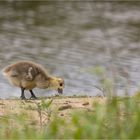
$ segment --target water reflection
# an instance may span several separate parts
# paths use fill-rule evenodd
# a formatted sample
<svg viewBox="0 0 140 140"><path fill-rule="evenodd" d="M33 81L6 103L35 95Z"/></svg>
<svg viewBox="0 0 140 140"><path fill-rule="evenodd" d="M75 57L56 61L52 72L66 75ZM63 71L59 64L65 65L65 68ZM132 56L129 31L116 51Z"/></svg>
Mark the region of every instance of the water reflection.
<svg viewBox="0 0 140 140"><path fill-rule="evenodd" d="M112 63L116 75L117 75L116 85L119 90L118 94L122 95L127 83L127 79L129 76L129 90L131 94L137 90L139 86L140 72L140 46L140 41L139 37L140 33L140 17L139 2L126 2L122 3L116 2L115 4L110 2L56 2L20 2L10 1L8 2L0 2L0 65L1 70L5 66L17 60L32 60L45 66L51 74L60 76L64 78L66 82L65 95L92 95L103 94L100 90L94 87L101 85L100 84L98 76L89 73L87 69L98 66L104 67L107 71L107 76L112 77ZM15 96L19 96L19 91L14 87L12 87L0 74L1 98ZM37 90L39 96L47 96L56 93L44 90ZM11 96L10 91L14 91Z"/></svg>

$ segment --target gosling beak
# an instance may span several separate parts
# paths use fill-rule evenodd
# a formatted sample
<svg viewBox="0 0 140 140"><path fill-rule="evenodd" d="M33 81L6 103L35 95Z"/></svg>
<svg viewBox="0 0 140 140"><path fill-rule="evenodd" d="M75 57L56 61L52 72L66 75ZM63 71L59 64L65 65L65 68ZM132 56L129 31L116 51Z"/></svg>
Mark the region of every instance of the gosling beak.
<svg viewBox="0 0 140 140"><path fill-rule="evenodd" d="M58 88L58 92L59 94L63 94L63 89Z"/></svg>

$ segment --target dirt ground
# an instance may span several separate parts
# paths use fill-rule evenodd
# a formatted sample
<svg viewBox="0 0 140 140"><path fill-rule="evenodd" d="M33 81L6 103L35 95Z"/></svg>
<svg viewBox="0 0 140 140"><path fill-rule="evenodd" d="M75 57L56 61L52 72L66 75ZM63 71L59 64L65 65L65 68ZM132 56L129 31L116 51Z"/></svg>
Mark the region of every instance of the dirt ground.
<svg viewBox="0 0 140 140"><path fill-rule="evenodd" d="M93 103L97 102L98 103L104 104L106 102L106 98L96 97L53 97L51 98L35 100L22 100L18 99L0 100L0 118L7 116L8 117L16 116L23 117L21 116L26 116L27 122L31 124L38 124L42 125L47 123L47 122L55 117L63 117L68 119L74 111L93 111L94 109Z"/></svg>

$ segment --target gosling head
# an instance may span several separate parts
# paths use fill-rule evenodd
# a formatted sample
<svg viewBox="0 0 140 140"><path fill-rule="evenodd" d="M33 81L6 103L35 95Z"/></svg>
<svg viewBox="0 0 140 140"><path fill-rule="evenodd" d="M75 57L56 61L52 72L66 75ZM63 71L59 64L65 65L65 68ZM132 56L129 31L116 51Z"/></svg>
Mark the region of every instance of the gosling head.
<svg viewBox="0 0 140 140"><path fill-rule="evenodd" d="M59 94L63 94L64 84L64 80L60 78L55 77L51 77L49 81L49 88L52 89L57 90Z"/></svg>

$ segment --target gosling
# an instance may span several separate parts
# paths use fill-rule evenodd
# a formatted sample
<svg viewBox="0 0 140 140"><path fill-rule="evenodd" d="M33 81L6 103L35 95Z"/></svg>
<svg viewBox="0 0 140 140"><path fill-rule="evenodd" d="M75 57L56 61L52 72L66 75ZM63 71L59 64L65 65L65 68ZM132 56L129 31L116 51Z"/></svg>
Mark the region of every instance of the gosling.
<svg viewBox="0 0 140 140"><path fill-rule="evenodd" d="M18 62L8 66L7 67L3 69L3 74L8 80L12 85L16 86L21 88L21 94L20 98L23 100L26 99L24 92L25 90L29 90L31 94L30 100L31 99L37 99L33 91L33 88L38 87L36 88L47 89L57 90L59 94L61 94L63 93L64 85L64 80L60 78L56 77L50 76L42 66L33 62L29 61L20 61Z"/></svg>

